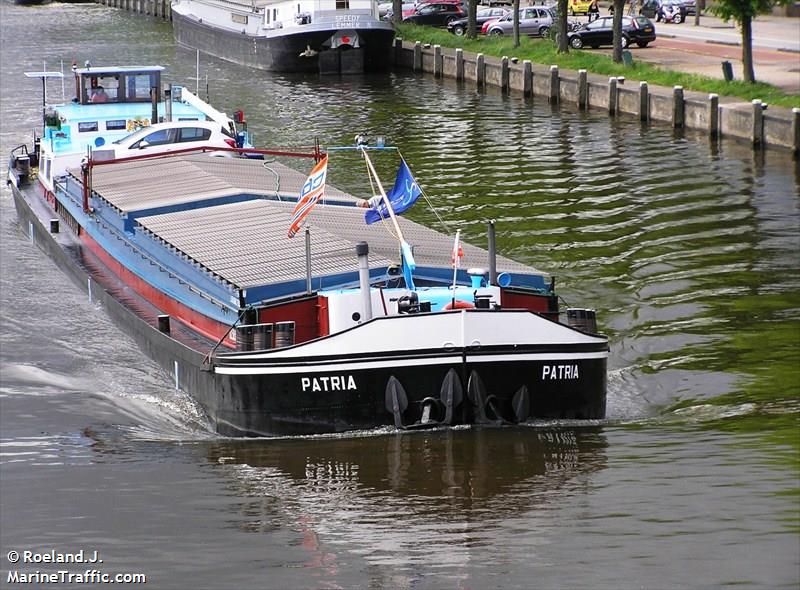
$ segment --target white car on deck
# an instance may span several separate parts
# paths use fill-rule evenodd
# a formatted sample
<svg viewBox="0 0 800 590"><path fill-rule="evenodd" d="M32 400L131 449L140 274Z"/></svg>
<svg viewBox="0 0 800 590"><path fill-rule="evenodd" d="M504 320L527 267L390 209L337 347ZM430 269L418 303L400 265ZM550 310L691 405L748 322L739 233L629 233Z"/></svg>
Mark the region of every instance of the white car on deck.
<svg viewBox="0 0 800 590"><path fill-rule="evenodd" d="M232 132L220 123L213 121L193 120L161 123L141 128L135 132L107 146L114 152L114 159L165 153L192 148L206 147L227 149L237 147L236 138ZM235 152L227 151L209 152L213 155L236 156Z"/></svg>

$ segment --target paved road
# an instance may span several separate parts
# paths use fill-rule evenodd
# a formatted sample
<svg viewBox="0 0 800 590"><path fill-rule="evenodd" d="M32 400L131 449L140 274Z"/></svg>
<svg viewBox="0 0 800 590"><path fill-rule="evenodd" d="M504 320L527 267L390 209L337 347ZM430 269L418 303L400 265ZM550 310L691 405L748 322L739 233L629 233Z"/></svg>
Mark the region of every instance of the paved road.
<svg viewBox="0 0 800 590"><path fill-rule="evenodd" d="M632 48L633 58L669 69L705 75L723 79L722 61L731 61L735 78L742 79L741 44L741 33L733 23L726 23L715 17L700 15L700 26L694 26L694 16L689 16L688 22L677 25L666 23L656 23L657 41L647 48ZM754 63L756 79L777 86L790 93L800 94L800 18L768 16L757 17L753 23L753 33ZM604 49L605 54L611 51Z"/></svg>
<svg viewBox="0 0 800 590"><path fill-rule="evenodd" d="M662 35L705 42L737 45L741 46L741 33L733 22L726 23L715 17L700 15L700 26L694 26L694 16L689 16L687 22L676 25L665 23L659 23L659 31ZM753 47L796 52L800 52L800 18L780 17L765 15L756 18L753 22Z"/></svg>
<svg viewBox="0 0 800 590"><path fill-rule="evenodd" d="M731 61L735 78L742 79L741 46L727 45L681 37L669 38L662 36L651 46L644 50L633 50L634 58L666 68L701 74L716 78L723 79L722 61ZM756 79L779 87L787 92L800 94L800 53L756 47L753 51L754 66Z"/></svg>

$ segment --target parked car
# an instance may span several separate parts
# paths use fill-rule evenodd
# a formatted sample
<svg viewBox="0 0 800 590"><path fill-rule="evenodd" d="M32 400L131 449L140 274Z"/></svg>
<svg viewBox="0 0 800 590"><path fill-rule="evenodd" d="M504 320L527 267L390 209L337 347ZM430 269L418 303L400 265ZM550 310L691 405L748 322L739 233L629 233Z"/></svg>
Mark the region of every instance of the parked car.
<svg viewBox="0 0 800 590"><path fill-rule="evenodd" d="M579 49L587 45L595 49L602 45L613 45L613 17L607 16L594 21L578 31L568 32L568 40L571 47ZM622 16L622 34L621 44L624 49L633 43L643 48L656 39L655 27L649 19L641 16Z"/></svg>
<svg viewBox="0 0 800 590"><path fill-rule="evenodd" d="M521 35L538 36L546 36L555 21L556 17L555 11L549 7L527 7L519 9L519 29ZM510 35L513 33L513 12L500 19L484 24L482 31L486 34L495 36Z"/></svg>
<svg viewBox="0 0 800 590"><path fill-rule="evenodd" d="M483 24L489 21L497 20L509 14L508 9L498 8L488 8L477 11L476 16L476 28L479 32ZM468 25L468 17L449 22L447 26L448 31L458 36L462 36L466 33Z"/></svg>
<svg viewBox="0 0 800 590"><path fill-rule="evenodd" d="M113 143L109 147L114 150L114 157L118 158L165 153L179 150L200 147L236 148L236 139L232 132L217 122L196 120L161 123L144 127ZM236 155L232 152L220 151L216 155Z"/></svg>
<svg viewBox="0 0 800 590"><path fill-rule="evenodd" d="M686 10L687 15L695 15L697 10L696 5L696 0L681 0L682 3Z"/></svg>
<svg viewBox="0 0 800 590"><path fill-rule="evenodd" d="M649 18L654 18L658 22L671 22L677 24L685 21L688 12L683 0L644 0L640 9L639 14Z"/></svg>
<svg viewBox="0 0 800 590"><path fill-rule="evenodd" d="M589 8L593 0L569 0L568 7L569 13L571 16L575 16L578 14L589 14Z"/></svg>
<svg viewBox="0 0 800 590"><path fill-rule="evenodd" d="M403 18L410 16L416 11L418 5L414 2L415 3L403 3L401 4ZM388 21L392 20L393 12L393 8L391 3L383 17L383 20Z"/></svg>
<svg viewBox="0 0 800 590"><path fill-rule="evenodd" d="M460 19L465 16L465 12L460 5L452 3L430 3L419 6L414 13L409 16L404 18L402 21L419 25L427 25L443 27L452 21Z"/></svg>
<svg viewBox="0 0 800 590"><path fill-rule="evenodd" d="M666 0L661 3L660 10L656 17L657 22L660 21L679 24L685 21L687 16L687 9L681 0Z"/></svg>

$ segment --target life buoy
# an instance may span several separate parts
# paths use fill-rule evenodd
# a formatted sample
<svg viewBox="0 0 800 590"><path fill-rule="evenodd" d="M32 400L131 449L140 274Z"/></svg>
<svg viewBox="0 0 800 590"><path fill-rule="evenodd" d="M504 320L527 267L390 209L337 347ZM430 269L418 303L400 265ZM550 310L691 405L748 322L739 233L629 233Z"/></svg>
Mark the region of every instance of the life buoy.
<svg viewBox="0 0 800 590"><path fill-rule="evenodd" d="M455 301L451 301L444 306L442 310L463 309L471 309L475 307L473 303L457 299Z"/></svg>

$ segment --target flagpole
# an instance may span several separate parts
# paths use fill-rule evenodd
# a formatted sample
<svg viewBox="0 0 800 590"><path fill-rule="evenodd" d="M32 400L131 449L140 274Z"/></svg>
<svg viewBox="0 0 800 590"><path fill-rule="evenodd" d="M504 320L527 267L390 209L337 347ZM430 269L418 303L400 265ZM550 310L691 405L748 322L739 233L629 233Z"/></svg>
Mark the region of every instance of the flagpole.
<svg viewBox="0 0 800 590"><path fill-rule="evenodd" d="M452 257L453 257L453 281L452 286L453 290L452 303L452 308L455 309L457 276L459 260L458 251L459 253L460 229L457 229L456 233Z"/></svg>
<svg viewBox="0 0 800 590"><path fill-rule="evenodd" d="M387 210L393 223L399 239L402 244L404 242L404 238L392 206L383 188L379 178L366 151L363 146L359 146L363 155L364 156L370 171L375 180L381 194L383 202L385 203Z"/></svg>

